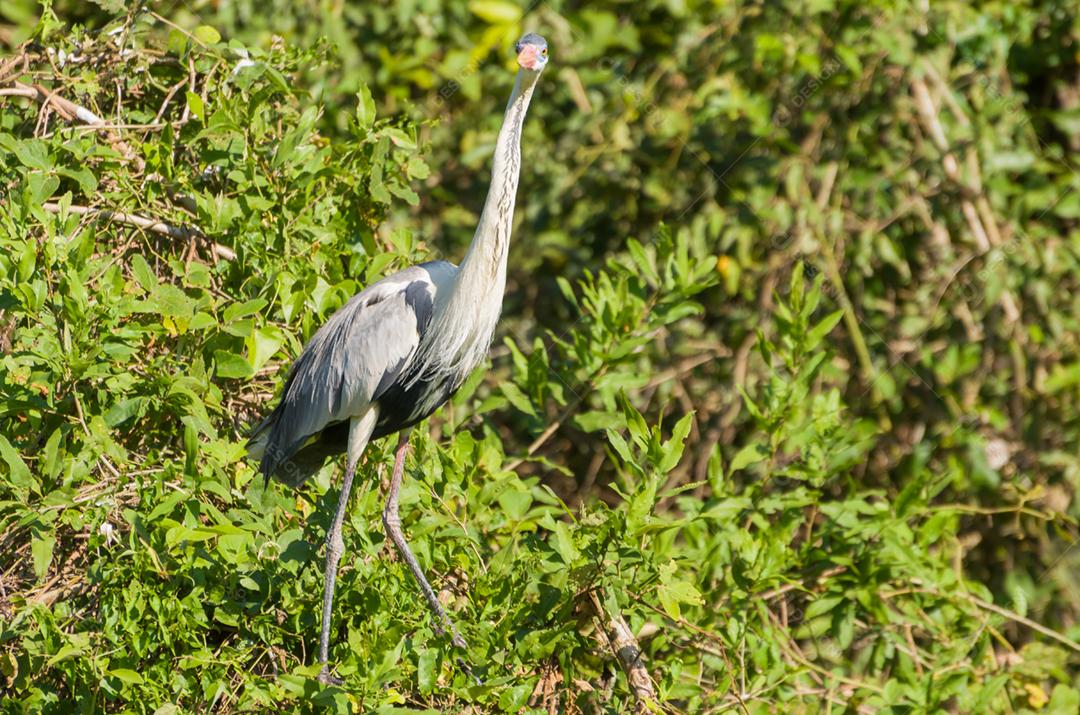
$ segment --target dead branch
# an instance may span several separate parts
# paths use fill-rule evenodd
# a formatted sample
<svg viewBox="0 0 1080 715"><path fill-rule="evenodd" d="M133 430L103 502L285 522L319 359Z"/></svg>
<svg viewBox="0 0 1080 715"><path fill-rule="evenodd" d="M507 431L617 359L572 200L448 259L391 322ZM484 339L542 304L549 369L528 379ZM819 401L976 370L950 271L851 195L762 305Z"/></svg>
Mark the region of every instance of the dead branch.
<svg viewBox="0 0 1080 715"><path fill-rule="evenodd" d="M635 712L659 711L652 680L643 662L641 651L636 639L625 620L620 613L606 614L594 590L588 593L597 618L606 625L603 631L611 649L627 677L635 702Z"/></svg>
<svg viewBox="0 0 1080 715"><path fill-rule="evenodd" d="M24 70L29 60L28 56L24 51L16 56L12 57L0 64L0 82L5 82L10 74L18 65L23 64Z"/></svg>
<svg viewBox="0 0 1080 715"><path fill-rule="evenodd" d="M35 98L39 95L36 90L32 88L26 88L17 87L13 88L0 88L0 96L20 96L30 98Z"/></svg>
<svg viewBox="0 0 1080 715"><path fill-rule="evenodd" d="M199 229L172 225L161 221L123 212L117 212L77 205L72 205L65 207L53 202L46 202L41 207L54 214L64 212L101 218L138 227L145 230L174 238L185 240L203 235ZM224 249L231 254L231 249Z"/></svg>
<svg viewBox="0 0 1080 715"><path fill-rule="evenodd" d="M188 240L206 237L198 228L185 226L177 226L162 221L124 212L117 212L78 205L70 205L65 209L69 213L94 217L99 217L109 221L128 224L144 230L182 240ZM233 249L218 243L210 243L210 251L217 258L230 261L236 260L237 255ZM54 213L61 213L65 210L61 205L54 202L46 202L41 206L47 211Z"/></svg>
<svg viewBox="0 0 1080 715"><path fill-rule="evenodd" d="M105 124L104 120L99 117L93 112L61 96L56 92L50 90L39 84L31 86L15 80L13 84L13 89L18 91L19 95L33 98L54 108L61 117L68 121L79 121L92 126L100 126Z"/></svg>
<svg viewBox="0 0 1080 715"><path fill-rule="evenodd" d="M144 161L112 128L110 124L106 122L94 112L63 97L56 91L50 90L39 84L28 85L16 80L11 88L0 90L0 94L6 94L10 96L21 96L35 99L42 103L42 108L51 107L64 119L70 122L79 122L104 132L113 146L130 161L134 162L140 172L144 166Z"/></svg>

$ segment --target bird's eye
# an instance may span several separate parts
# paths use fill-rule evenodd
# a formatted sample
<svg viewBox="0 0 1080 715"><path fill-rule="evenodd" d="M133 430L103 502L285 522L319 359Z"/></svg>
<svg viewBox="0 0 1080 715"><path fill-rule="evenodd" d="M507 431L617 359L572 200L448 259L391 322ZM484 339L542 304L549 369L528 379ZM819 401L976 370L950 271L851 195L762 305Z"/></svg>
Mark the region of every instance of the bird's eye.
<svg viewBox="0 0 1080 715"><path fill-rule="evenodd" d="M541 55L545 57L548 55L548 50L546 47L541 50Z"/></svg>

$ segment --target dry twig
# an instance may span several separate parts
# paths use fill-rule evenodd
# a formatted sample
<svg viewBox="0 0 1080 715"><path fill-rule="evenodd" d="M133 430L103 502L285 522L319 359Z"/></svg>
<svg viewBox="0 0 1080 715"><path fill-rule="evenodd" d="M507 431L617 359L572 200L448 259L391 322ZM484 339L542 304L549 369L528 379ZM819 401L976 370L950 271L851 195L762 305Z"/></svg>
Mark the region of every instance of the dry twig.
<svg viewBox="0 0 1080 715"><path fill-rule="evenodd" d="M117 212L78 205L70 205L65 208L54 202L46 202L41 206L47 211L54 213L61 213L65 210L69 213L91 217L99 217L111 221L128 224L144 230L182 240L192 240L205 237L203 233L195 227L177 226L159 220L123 212ZM237 259L237 254L229 247L216 243L211 243L210 249L215 258L231 261Z"/></svg>
<svg viewBox="0 0 1080 715"><path fill-rule="evenodd" d="M606 614L595 591L589 591L589 597L597 618L606 625L603 630L612 651L625 673L635 700L635 712L657 711L659 709L652 680L643 662L640 647L624 618L618 613Z"/></svg>
<svg viewBox="0 0 1080 715"><path fill-rule="evenodd" d="M103 218L107 220L128 224L145 230L174 238L187 240L192 237L202 235L198 229L185 227L179 227L154 219L147 218L133 214L93 208L79 205L72 205L65 207L53 202L46 202L41 206L47 211L54 213L60 213L66 210L69 213ZM228 252L232 253L230 249L225 248Z"/></svg>

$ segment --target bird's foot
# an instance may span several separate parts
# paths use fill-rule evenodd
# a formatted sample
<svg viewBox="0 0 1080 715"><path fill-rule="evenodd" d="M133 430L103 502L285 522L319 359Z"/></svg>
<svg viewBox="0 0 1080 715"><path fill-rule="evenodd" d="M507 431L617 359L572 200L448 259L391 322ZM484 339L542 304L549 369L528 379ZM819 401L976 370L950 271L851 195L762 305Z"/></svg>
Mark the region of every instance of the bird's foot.
<svg viewBox="0 0 1080 715"><path fill-rule="evenodd" d="M340 686L344 684L344 680L331 674L329 664L324 664L322 669L318 676L318 681L325 686Z"/></svg>
<svg viewBox="0 0 1080 715"><path fill-rule="evenodd" d="M464 673L474 681L475 685L480 686L484 683L479 676L474 672L471 665L463 658L457 658L456 663L463 673Z"/></svg>
<svg viewBox="0 0 1080 715"><path fill-rule="evenodd" d="M452 636L451 641L454 646L463 651L468 651L468 644L449 620L447 619L446 628L441 627L437 627L437 633L441 636L445 635L448 629ZM471 664L464 657L456 657L455 661L458 666L466 675L472 679L477 686L482 685L482 680L474 671Z"/></svg>

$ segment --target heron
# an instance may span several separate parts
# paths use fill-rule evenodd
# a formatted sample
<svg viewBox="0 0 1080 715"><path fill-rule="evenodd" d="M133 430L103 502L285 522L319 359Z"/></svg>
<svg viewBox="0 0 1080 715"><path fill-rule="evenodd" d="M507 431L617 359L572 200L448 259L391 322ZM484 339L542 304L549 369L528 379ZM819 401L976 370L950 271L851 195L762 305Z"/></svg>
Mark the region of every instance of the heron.
<svg viewBox="0 0 1080 715"><path fill-rule="evenodd" d="M400 432L382 520L386 532L424 595L438 635L450 634L453 645L463 649L468 646L445 611L404 538L397 504L411 428L448 400L486 356L501 311L516 195L520 175L522 126L538 80L549 59L546 39L528 32L514 46L519 67L494 150L491 182L475 234L459 267L441 259L412 266L380 279L355 295L314 334L292 366L277 406L252 430L247 447L268 486L272 478L295 488L323 467L327 458L345 453L345 470L334 515L326 536L319 681L325 684L342 684L330 671L329 648L334 591L338 565L344 550L342 527L357 466L370 441Z"/></svg>

